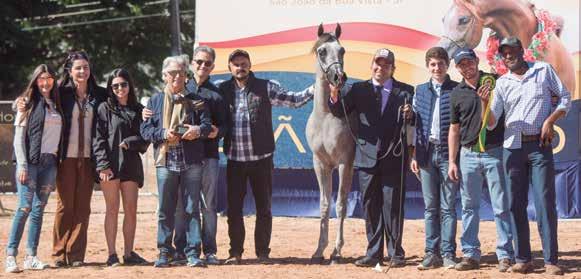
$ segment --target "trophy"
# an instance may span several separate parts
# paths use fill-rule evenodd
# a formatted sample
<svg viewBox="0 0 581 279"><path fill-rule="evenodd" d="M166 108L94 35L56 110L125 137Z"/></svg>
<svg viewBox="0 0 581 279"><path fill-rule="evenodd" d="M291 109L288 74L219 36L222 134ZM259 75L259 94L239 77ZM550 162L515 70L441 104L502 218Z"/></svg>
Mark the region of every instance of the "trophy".
<svg viewBox="0 0 581 279"><path fill-rule="evenodd" d="M495 86L495 82L496 82L495 78L491 75L484 75L480 78L479 82L479 86L489 85L491 91L494 90Z"/></svg>
<svg viewBox="0 0 581 279"><path fill-rule="evenodd" d="M172 96L174 107L174 111L172 114L172 119L171 123L178 123L173 128L174 133L181 137L188 131L188 127L184 124L190 125L194 125L191 122L191 118L187 117L189 113L198 111L204 108L204 100L192 100L180 94L176 94ZM175 111L177 107L180 111ZM181 108L178 106L175 105L181 105Z"/></svg>

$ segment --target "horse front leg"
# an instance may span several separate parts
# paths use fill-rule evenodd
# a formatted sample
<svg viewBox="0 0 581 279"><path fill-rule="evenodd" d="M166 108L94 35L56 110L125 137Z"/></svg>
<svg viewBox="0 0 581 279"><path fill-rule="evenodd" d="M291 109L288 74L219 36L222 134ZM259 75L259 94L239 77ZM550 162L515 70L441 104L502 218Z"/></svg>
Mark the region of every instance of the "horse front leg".
<svg viewBox="0 0 581 279"><path fill-rule="evenodd" d="M332 189L332 168L323 164L314 155L313 160L314 169L316 174L320 192L320 211L321 215L320 220L320 232L318 246L314 254L312 255L311 262L315 264L321 264L324 259L323 253L328 245L329 217L330 217L330 204Z"/></svg>
<svg viewBox="0 0 581 279"><path fill-rule="evenodd" d="M344 244L344 221L346 216L347 204L347 197L351 190L353 173L353 169L352 164L340 164L338 169L339 175L339 184L338 195L336 203L336 209L338 222L337 239L336 237L335 247L331 255L331 264L335 264L340 263L342 257L341 250Z"/></svg>

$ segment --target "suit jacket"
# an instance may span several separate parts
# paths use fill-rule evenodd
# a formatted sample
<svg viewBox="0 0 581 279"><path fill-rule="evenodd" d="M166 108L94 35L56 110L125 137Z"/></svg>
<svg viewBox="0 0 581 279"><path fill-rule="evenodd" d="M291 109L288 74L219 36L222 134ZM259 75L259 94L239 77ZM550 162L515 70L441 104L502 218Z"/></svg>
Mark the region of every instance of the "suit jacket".
<svg viewBox="0 0 581 279"><path fill-rule="evenodd" d="M400 150L401 146L393 146L399 142L400 130L404 123L402 115L398 121L398 109L406 103L411 104L414 88L407 84L398 81L394 79L391 93L383 113L381 113L381 100L375 90L371 80L354 83L350 88L345 88L341 93L342 96L339 101L335 103L329 102L329 106L332 113L337 117L341 117L352 112L356 113L358 124L356 152L354 166L359 169L364 169L368 171L379 171L384 174L387 174L397 170L396 174L400 174L401 164L401 156L394 156L392 152L378 162L377 158L383 156L392 144L392 150L396 148ZM404 140L403 154L407 160L407 144Z"/></svg>

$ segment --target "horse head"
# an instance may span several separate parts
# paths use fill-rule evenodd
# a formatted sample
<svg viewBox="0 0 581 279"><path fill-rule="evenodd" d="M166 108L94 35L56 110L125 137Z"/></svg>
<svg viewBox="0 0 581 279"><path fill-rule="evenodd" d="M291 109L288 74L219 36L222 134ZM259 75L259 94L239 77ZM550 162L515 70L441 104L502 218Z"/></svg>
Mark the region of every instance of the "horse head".
<svg viewBox="0 0 581 279"><path fill-rule="evenodd" d="M347 79L347 77L343 69L345 49L340 44L339 40L341 33L341 26L337 23L334 33L324 32L323 24L320 24L318 28L318 34L317 32L318 39L311 50L316 54L318 69L318 74L322 74L323 78L334 86L337 87L342 87Z"/></svg>
<svg viewBox="0 0 581 279"><path fill-rule="evenodd" d="M484 26L482 21L471 13L469 9L464 6L464 2L460 0L456 0L452 5L442 20L444 27L444 33L438 44L440 46L447 50L448 54L451 56L460 48L469 48L474 49L480 42L482 35Z"/></svg>

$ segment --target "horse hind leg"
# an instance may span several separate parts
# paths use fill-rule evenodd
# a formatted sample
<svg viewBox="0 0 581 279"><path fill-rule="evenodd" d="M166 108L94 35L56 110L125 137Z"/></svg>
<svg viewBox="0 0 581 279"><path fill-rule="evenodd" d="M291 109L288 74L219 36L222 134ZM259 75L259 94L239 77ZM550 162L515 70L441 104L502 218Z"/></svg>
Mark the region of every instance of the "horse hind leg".
<svg viewBox="0 0 581 279"><path fill-rule="evenodd" d="M316 174L320 192L320 211L321 215L320 220L320 232L318 246L314 254L312 255L311 262L315 264L321 264L324 259L323 253L328 245L329 217L330 213L330 204L332 189L332 168L325 165L314 157L313 159L314 165L314 169Z"/></svg>
<svg viewBox="0 0 581 279"><path fill-rule="evenodd" d="M335 247L331 255L331 263L334 264L340 263L342 257L341 250L344 244L344 221L346 216L347 202L347 197L351 190L353 173L353 168L351 164L341 164L338 169L339 173L339 184L338 195L336 203L336 208L338 225L337 236L336 240Z"/></svg>

